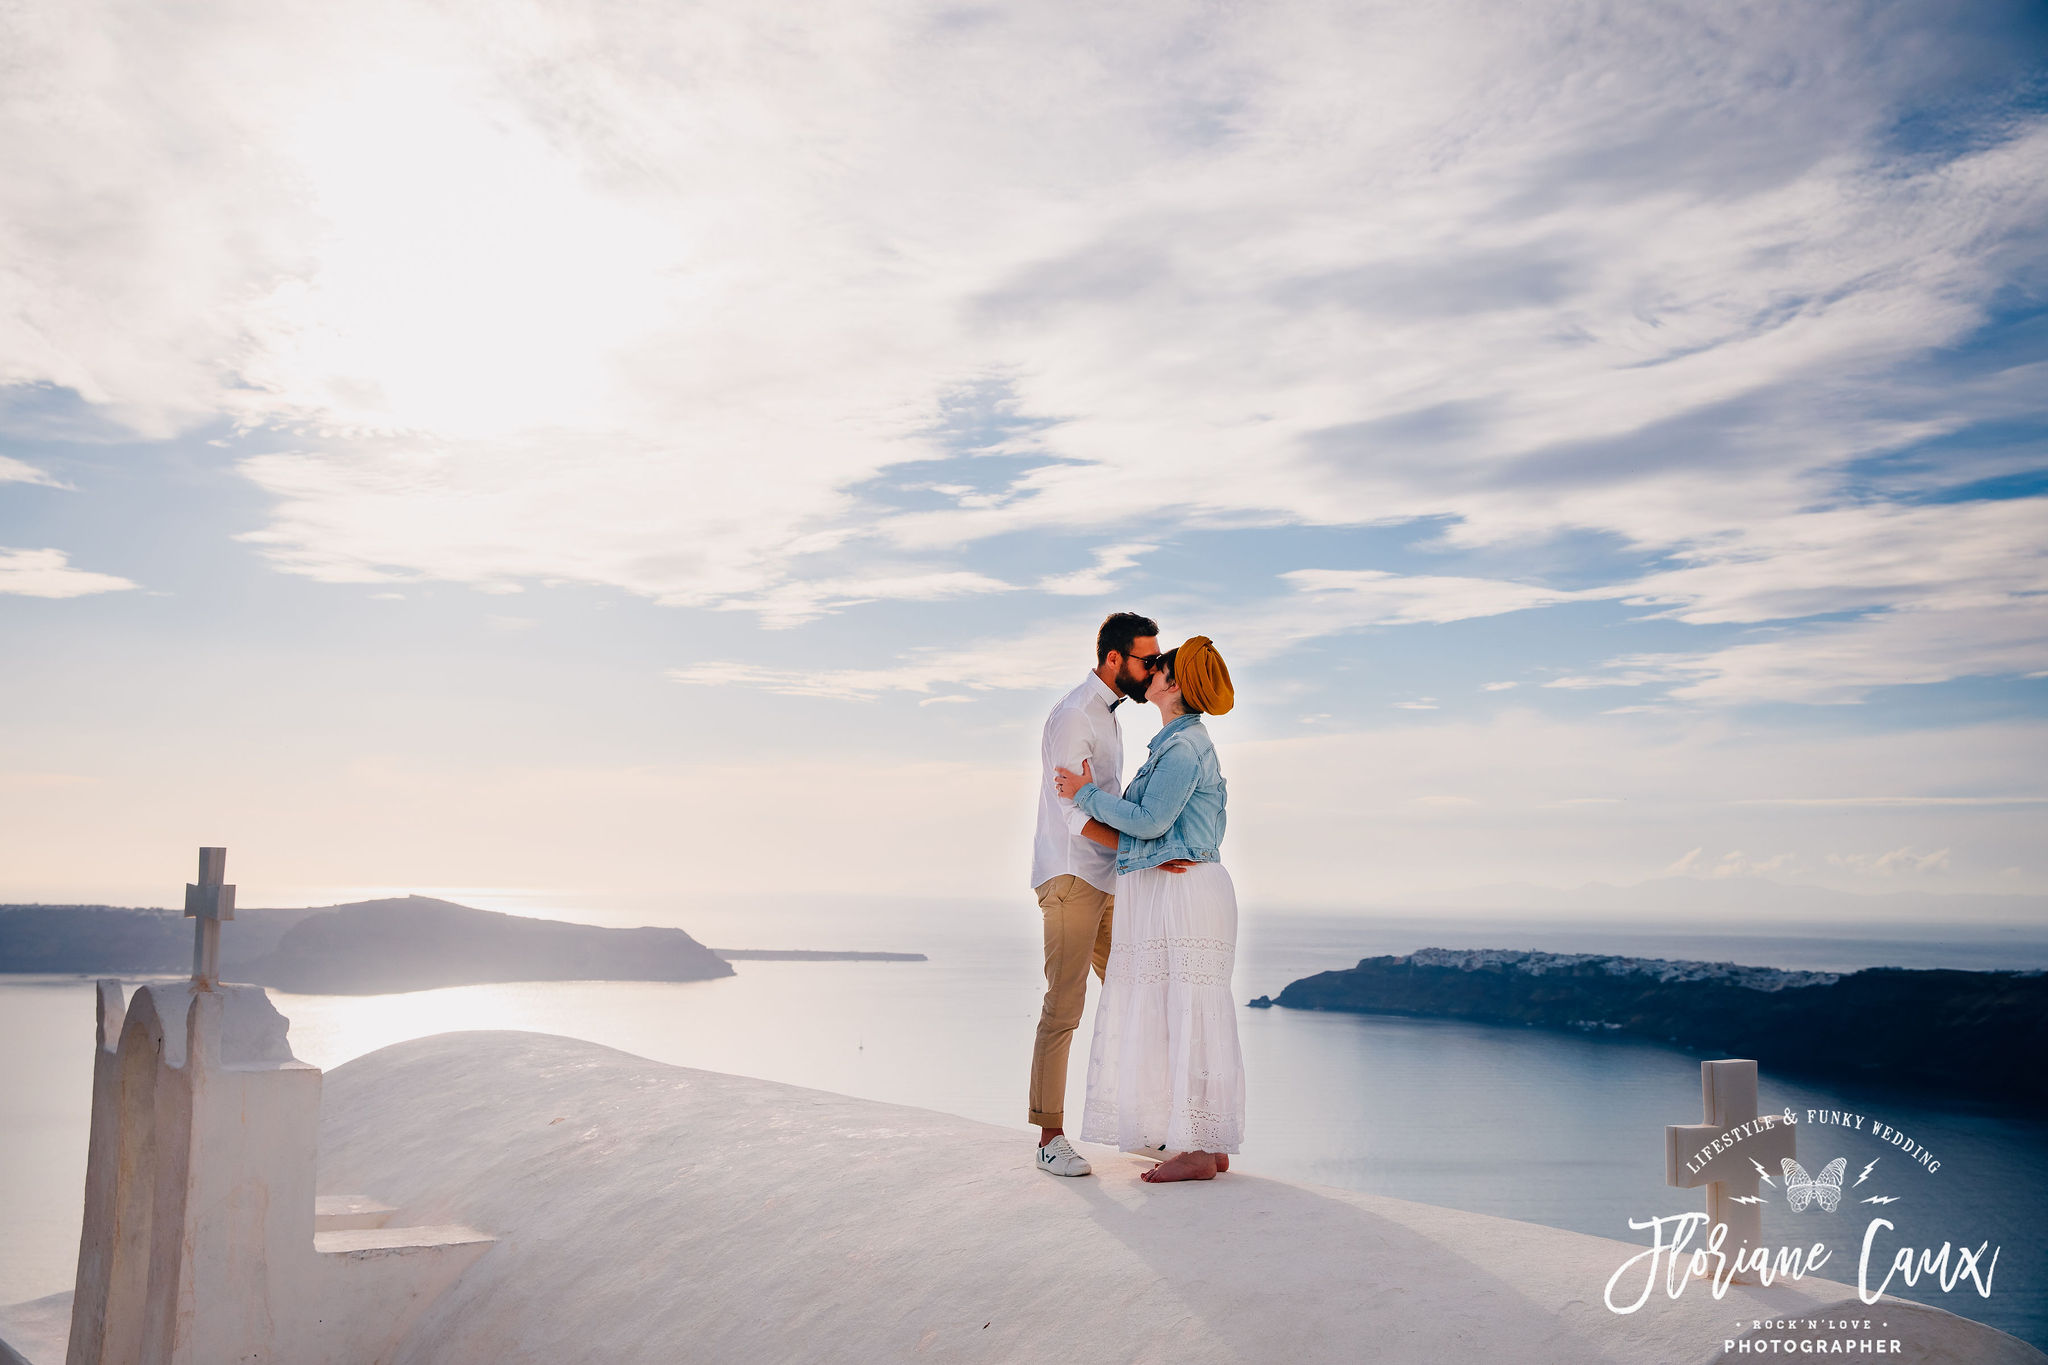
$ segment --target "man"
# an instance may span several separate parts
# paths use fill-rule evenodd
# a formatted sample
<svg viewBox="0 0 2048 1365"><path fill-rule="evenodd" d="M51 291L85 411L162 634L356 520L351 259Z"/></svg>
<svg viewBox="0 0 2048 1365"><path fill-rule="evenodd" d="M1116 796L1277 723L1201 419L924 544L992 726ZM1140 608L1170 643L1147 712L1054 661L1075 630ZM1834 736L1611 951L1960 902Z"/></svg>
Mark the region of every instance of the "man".
<svg viewBox="0 0 2048 1365"><path fill-rule="evenodd" d="M1063 1135L1063 1114L1071 1039L1083 1014L1088 970L1103 977L1111 947L1115 853L1083 834L1090 821L1055 786L1056 768L1079 772L1084 761L1091 765L1094 784L1114 795L1121 794L1122 737L1115 710L1125 699L1142 700L1159 657L1156 623L1143 616L1122 611L1106 618L1097 632L1095 668L1053 708L1043 730L1041 786L1031 878L1043 917L1047 989L1037 1030L1030 1080L1030 1122L1042 1129L1036 1158L1039 1169L1062 1176L1086 1176L1092 1168Z"/></svg>

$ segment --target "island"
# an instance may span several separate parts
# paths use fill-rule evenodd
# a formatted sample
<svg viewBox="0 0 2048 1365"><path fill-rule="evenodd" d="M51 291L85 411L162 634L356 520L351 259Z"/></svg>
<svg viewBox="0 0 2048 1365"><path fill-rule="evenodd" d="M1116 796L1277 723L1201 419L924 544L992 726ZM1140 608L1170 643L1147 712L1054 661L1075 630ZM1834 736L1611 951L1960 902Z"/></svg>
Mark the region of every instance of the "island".
<svg viewBox="0 0 2048 1365"><path fill-rule="evenodd" d="M1296 979L1275 998L1260 996L1250 1006L1414 1016L1563 1029L1654 1040L1702 1052L1750 1057L1777 1071L1833 1081L1862 1081L2048 1110L2048 975L2038 971L1981 971L1874 968L1845 974L1789 971L1734 964L1497 949L1455 950L1431 948L1406 955L1366 958L1353 967Z"/></svg>
<svg viewBox="0 0 2048 1365"><path fill-rule="evenodd" d="M921 962L929 960L925 954L909 952L767 949L712 949L715 954L724 960L810 961Z"/></svg>
<svg viewBox="0 0 2048 1365"><path fill-rule="evenodd" d="M679 928L611 928L503 914L418 895L305 909L241 909L222 939L221 970L226 977L305 994L376 994L498 982L558 980L694 981L735 975L729 963ZM99 906L0 905L0 973L174 976L192 970L192 922L175 911Z"/></svg>
<svg viewBox="0 0 2048 1365"><path fill-rule="evenodd" d="M194 923L177 910L96 905L0 904L0 974L68 974L104 976L158 976L191 971ZM241 908L221 943L221 968L232 979L248 981L250 966L268 956L287 932L312 915L349 906L296 909Z"/></svg>

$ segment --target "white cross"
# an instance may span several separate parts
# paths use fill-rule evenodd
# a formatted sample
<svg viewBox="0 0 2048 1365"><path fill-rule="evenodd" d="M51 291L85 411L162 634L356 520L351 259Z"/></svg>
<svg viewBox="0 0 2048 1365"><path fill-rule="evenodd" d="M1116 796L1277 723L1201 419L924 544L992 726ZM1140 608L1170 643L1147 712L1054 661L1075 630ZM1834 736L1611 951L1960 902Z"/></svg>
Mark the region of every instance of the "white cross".
<svg viewBox="0 0 2048 1365"><path fill-rule="evenodd" d="M219 929L222 920L233 920L235 887L224 883L226 848L200 848L198 883L186 885L184 915L196 918L194 951L193 982L199 989L210 989L218 984Z"/></svg>
<svg viewBox="0 0 2048 1365"><path fill-rule="evenodd" d="M1711 1236L1715 1224L1727 1225L1722 1251L1730 1256L1762 1244L1759 1165L1765 1173L1781 1169L1781 1160L1796 1155L1794 1127L1779 1116L1759 1116L1757 1063L1753 1060L1734 1059L1701 1062L1704 1120L1703 1124L1667 1126L1667 1183L1682 1188L1706 1187L1707 1236ZM1756 1278L1745 1270L1732 1277L1738 1282L1753 1283ZM1710 1150L1716 1139L1735 1138L1718 1152ZM1749 1122L1757 1125L1743 1135L1732 1132Z"/></svg>

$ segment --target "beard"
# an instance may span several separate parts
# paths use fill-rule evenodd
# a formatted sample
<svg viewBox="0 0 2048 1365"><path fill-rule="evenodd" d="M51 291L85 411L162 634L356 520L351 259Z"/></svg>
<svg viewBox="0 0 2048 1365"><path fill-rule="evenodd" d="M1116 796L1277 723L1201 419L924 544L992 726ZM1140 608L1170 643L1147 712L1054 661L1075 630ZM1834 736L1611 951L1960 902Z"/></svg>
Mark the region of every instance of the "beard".
<svg viewBox="0 0 2048 1365"><path fill-rule="evenodd" d="M1150 684L1150 679L1138 680L1131 678L1127 672L1119 675L1116 688L1126 698L1134 702L1143 703Z"/></svg>

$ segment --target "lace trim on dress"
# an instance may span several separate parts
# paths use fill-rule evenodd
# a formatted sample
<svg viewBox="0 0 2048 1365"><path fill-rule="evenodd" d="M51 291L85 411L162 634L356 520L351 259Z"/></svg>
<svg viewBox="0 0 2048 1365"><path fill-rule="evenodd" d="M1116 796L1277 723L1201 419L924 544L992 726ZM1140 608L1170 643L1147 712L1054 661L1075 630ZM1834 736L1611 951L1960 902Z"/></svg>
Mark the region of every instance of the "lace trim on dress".
<svg viewBox="0 0 2048 1365"><path fill-rule="evenodd" d="M1192 1139L1186 1150L1235 1152L1242 1141L1242 1116L1182 1106L1178 1117L1186 1125Z"/></svg>
<svg viewBox="0 0 2048 1365"><path fill-rule="evenodd" d="M1243 1116L1180 1105L1168 1118L1166 1129L1156 1134L1142 1134L1128 1150L1154 1150L1164 1147L1171 1151L1199 1151L1236 1153L1242 1142ZM1083 1141L1115 1145L1122 1139L1120 1108L1114 1101L1091 1097L1081 1137ZM1174 1141L1184 1133L1185 1140Z"/></svg>
<svg viewBox="0 0 2048 1365"><path fill-rule="evenodd" d="M1202 986L1230 987L1234 960L1234 943L1224 939L1174 936L1139 939L1114 945L1104 975L1142 985L1169 981Z"/></svg>

